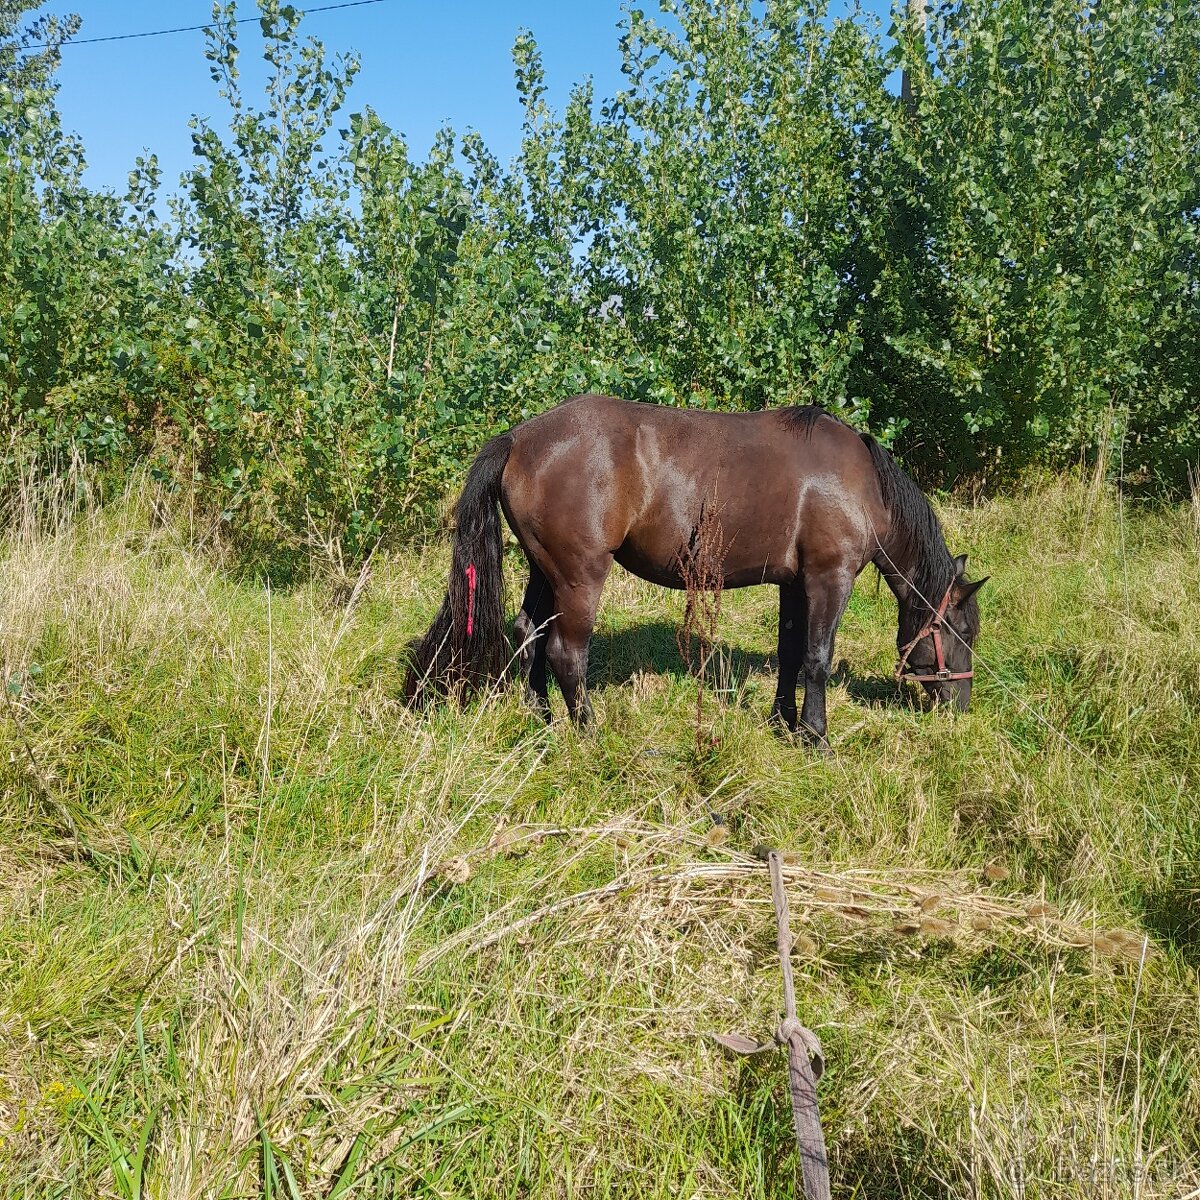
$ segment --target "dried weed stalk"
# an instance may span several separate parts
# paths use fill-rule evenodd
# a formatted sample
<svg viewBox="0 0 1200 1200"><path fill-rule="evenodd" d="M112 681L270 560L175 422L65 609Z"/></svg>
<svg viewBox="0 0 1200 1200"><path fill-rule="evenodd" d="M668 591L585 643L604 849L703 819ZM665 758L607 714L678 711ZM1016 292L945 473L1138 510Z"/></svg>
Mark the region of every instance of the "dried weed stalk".
<svg viewBox="0 0 1200 1200"><path fill-rule="evenodd" d="M724 582L724 564L731 545L725 540L720 518L720 507L714 494L713 499L702 502L699 520L688 543L676 556L676 565L683 583L686 597L684 619L676 634L677 645L681 656L697 681L697 698L695 714L695 742L698 755L713 745L712 735L706 737L703 728L703 700L705 680L709 666L715 654Z"/></svg>
<svg viewBox="0 0 1200 1200"><path fill-rule="evenodd" d="M1188 467L1188 476L1190 488L1190 506L1194 531L1198 540L1200 540L1200 463L1194 468Z"/></svg>

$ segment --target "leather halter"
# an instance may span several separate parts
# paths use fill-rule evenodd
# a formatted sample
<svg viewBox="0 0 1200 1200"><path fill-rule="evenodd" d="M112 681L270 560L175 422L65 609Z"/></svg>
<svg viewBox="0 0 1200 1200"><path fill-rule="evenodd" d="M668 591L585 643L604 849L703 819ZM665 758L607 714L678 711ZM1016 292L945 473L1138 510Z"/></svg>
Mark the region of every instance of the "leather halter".
<svg viewBox="0 0 1200 1200"><path fill-rule="evenodd" d="M906 681L922 683L945 682L973 678L974 671L970 669L964 672L950 672L946 665L941 636L941 632L955 580L948 587L937 609L917 634L900 652L895 671L896 682ZM906 669L908 658L919 642L932 634L936 661L936 673L919 673Z"/></svg>

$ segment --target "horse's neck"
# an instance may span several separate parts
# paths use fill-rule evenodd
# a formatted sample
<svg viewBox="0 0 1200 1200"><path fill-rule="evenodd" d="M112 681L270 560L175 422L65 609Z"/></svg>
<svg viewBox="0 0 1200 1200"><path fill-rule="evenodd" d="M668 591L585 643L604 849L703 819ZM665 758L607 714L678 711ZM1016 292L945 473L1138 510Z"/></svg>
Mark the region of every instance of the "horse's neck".
<svg viewBox="0 0 1200 1200"><path fill-rule="evenodd" d="M911 539L889 537L884 538L880 544L880 549L872 561L897 599L903 601L916 574L918 555L914 544Z"/></svg>

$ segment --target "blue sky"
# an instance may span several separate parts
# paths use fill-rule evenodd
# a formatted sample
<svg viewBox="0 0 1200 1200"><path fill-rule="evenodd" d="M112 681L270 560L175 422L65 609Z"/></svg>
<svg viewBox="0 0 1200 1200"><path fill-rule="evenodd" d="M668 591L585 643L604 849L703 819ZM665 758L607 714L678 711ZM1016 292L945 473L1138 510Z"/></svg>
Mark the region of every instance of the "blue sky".
<svg viewBox="0 0 1200 1200"><path fill-rule="evenodd" d="M389 125L405 134L413 151L422 157L438 128L447 122L460 132L473 127L504 162L518 147L520 121L510 51L518 29L529 28L542 50L551 102L561 109L573 84L591 76L598 97L610 95L620 86L619 26L623 17L621 0L461 0L384 0L377 4L307 15L301 29L333 50L355 49L363 64L348 101L349 112L371 105ZM68 46L62 54L60 106L66 127L82 136L88 159L88 184L125 190L127 173L144 149L158 154L168 192L191 163L189 120L193 114L209 116L222 128L226 118L203 54L203 33L195 32L128 41ZM75 12L82 17L81 39L200 24L211 18L211 0L47 0L42 11ZM253 99L259 43L257 23L241 26L243 84ZM257 10L253 0L239 0L239 16L254 16ZM886 3L870 0L870 10L886 9ZM642 0L647 12L658 8L654 0ZM333 1L313 0L309 8Z"/></svg>

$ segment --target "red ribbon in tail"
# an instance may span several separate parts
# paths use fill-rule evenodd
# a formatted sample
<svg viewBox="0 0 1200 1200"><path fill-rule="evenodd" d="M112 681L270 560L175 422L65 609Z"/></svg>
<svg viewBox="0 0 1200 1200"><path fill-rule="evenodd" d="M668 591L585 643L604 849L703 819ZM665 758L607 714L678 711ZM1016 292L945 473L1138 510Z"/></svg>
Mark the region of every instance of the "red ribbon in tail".
<svg viewBox="0 0 1200 1200"><path fill-rule="evenodd" d="M468 585L468 603L466 627L466 635L470 638L473 634L473 619L475 594L477 578L477 572L474 564L469 562L464 571Z"/></svg>

